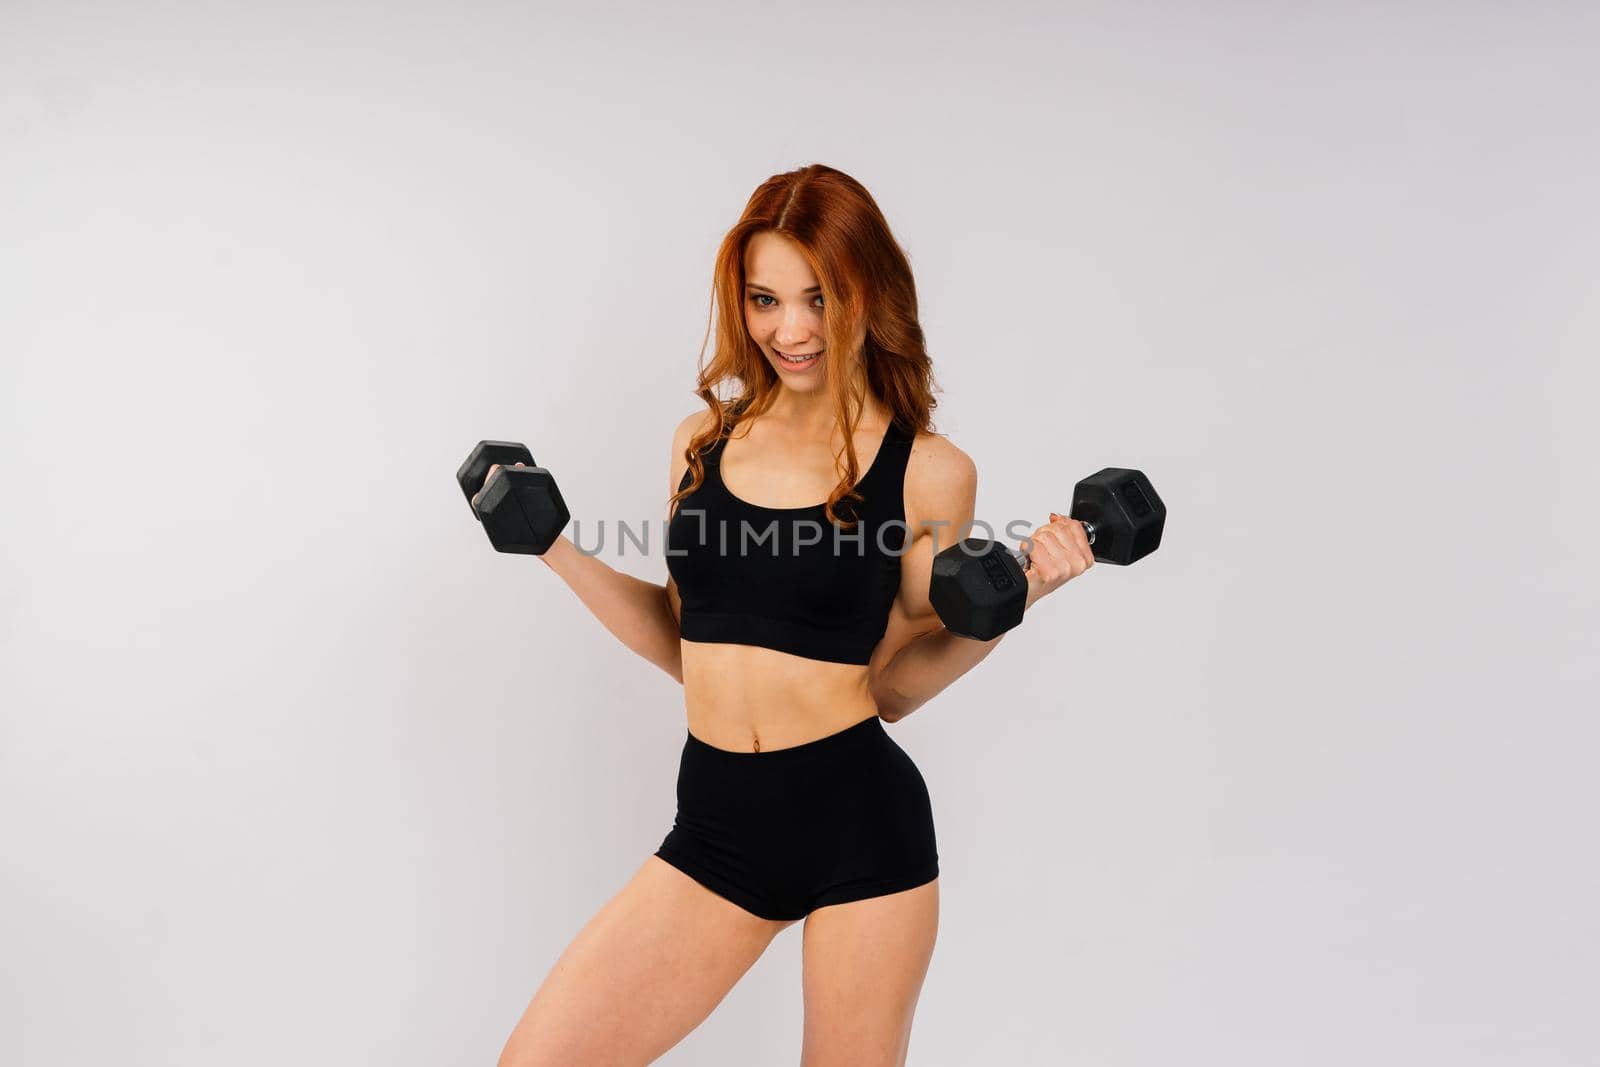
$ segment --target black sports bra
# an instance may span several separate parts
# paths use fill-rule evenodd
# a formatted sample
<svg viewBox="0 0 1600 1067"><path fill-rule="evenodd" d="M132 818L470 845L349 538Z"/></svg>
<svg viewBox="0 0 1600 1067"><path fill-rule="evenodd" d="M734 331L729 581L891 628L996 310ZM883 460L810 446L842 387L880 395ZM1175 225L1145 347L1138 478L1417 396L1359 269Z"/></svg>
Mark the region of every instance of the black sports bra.
<svg viewBox="0 0 1600 1067"><path fill-rule="evenodd" d="M667 567L676 583L681 602L680 634L683 640L761 646L817 660L865 665L886 629L890 608L899 588L901 555L907 543L902 482L914 435L891 423L868 470L854 486L862 500L844 500L834 509L842 517L860 520L850 529L827 520L824 503L798 508L766 508L735 498L721 478L720 461L727 439L726 431L704 455L705 479L696 491L681 500L666 529ZM686 471L678 489L688 486L692 472Z"/></svg>

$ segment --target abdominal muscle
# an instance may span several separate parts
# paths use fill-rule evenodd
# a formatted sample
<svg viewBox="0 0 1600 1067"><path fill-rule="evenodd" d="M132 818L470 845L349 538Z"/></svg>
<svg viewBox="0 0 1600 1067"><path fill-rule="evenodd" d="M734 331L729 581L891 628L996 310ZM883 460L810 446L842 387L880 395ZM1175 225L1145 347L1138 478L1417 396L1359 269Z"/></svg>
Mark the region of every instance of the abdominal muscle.
<svg viewBox="0 0 1600 1067"><path fill-rule="evenodd" d="M682 641L681 645L684 689L689 733L712 747L741 752L763 752L796 746L828 736L879 714L870 696L867 666L819 661L757 646Z"/></svg>

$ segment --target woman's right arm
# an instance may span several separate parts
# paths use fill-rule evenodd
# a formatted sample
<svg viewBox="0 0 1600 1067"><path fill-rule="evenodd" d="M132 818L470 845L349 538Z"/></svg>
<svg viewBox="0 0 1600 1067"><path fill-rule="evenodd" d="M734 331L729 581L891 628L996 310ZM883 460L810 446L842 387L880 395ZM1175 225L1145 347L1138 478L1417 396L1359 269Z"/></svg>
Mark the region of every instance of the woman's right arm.
<svg viewBox="0 0 1600 1067"><path fill-rule="evenodd" d="M682 669L677 596L670 576L665 585L651 583L615 569L598 557L581 552L564 534L539 558L567 584L606 629L632 650L682 683ZM710 413L700 412L685 419L674 433L670 486L675 493L687 467L685 455L690 439Z"/></svg>

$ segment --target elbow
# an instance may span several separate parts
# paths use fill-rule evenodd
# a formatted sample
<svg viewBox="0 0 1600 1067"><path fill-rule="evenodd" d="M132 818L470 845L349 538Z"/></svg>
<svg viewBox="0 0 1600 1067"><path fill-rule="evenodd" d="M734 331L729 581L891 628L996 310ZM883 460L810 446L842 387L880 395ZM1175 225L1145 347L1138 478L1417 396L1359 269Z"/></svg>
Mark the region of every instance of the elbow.
<svg viewBox="0 0 1600 1067"><path fill-rule="evenodd" d="M887 723L896 723L912 710L898 693L881 687L875 687L870 694L870 698L877 710L878 718Z"/></svg>
<svg viewBox="0 0 1600 1067"><path fill-rule="evenodd" d="M921 705L903 704L899 706L879 705L879 717L883 722L891 724L899 722Z"/></svg>

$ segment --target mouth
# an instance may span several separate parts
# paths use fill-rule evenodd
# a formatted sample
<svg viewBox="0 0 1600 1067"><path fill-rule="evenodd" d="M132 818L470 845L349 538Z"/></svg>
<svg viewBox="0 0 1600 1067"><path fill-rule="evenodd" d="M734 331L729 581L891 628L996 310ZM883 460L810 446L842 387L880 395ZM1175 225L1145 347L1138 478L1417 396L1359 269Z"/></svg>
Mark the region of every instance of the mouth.
<svg viewBox="0 0 1600 1067"><path fill-rule="evenodd" d="M796 370L802 370L813 366L819 359L825 350L807 354L793 355L786 353L774 348L773 351L785 365Z"/></svg>

